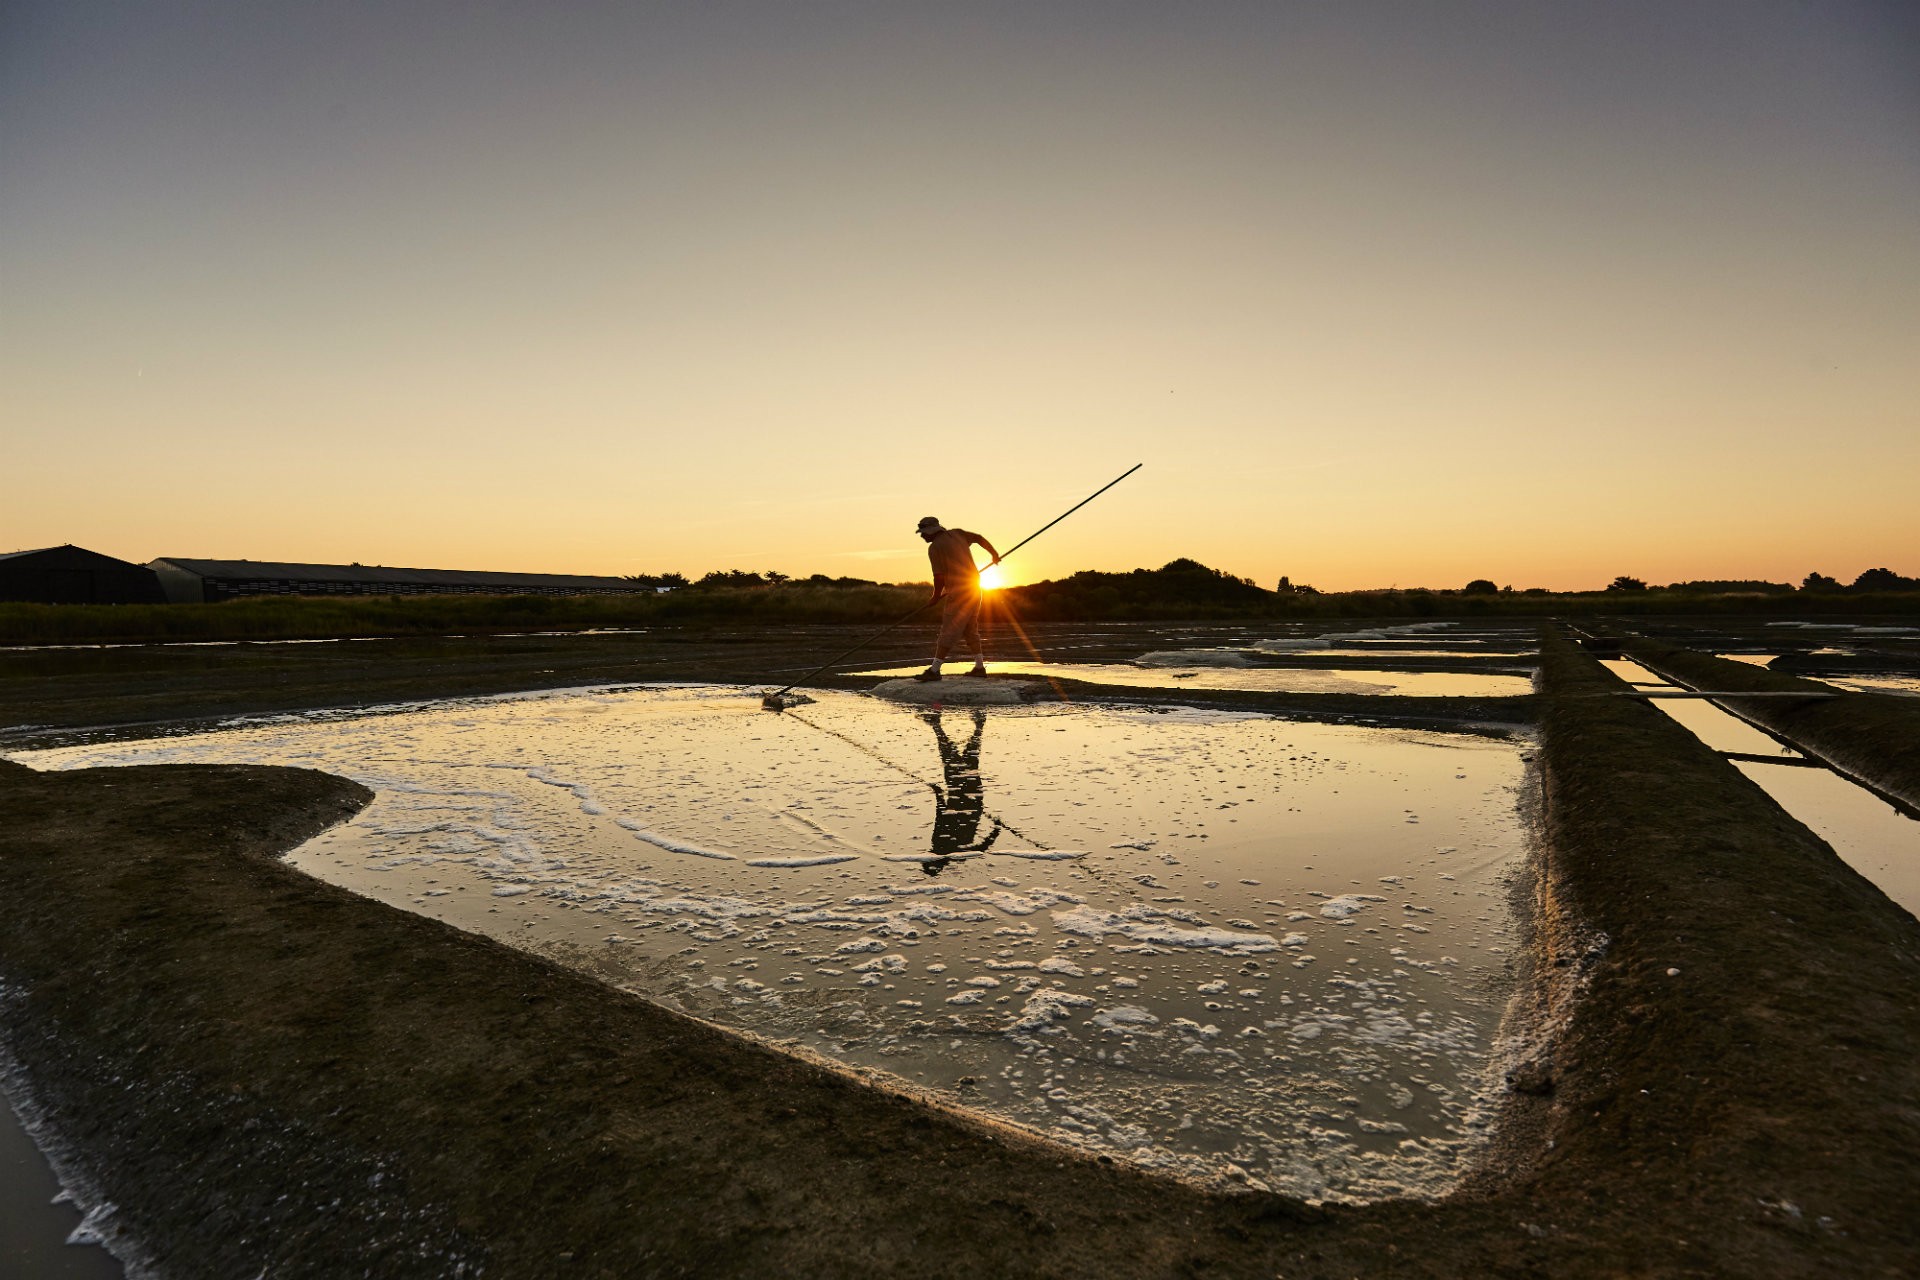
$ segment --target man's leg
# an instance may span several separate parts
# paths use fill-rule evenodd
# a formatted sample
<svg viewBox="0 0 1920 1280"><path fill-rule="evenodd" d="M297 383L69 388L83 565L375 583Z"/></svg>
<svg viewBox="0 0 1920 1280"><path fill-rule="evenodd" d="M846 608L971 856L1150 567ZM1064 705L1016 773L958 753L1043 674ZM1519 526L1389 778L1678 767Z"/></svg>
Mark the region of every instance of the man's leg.
<svg viewBox="0 0 1920 1280"><path fill-rule="evenodd" d="M923 681L935 681L941 679L941 667L947 656L949 646L937 641L934 658L929 667L917 674L914 678Z"/></svg>
<svg viewBox="0 0 1920 1280"><path fill-rule="evenodd" d="M965 591L951 592L944 598L942 624L937 638L933 664L914 678L923 681L935 681L941 679L941 666L964 633L970 616Z"/></svg>
<svg viewBox="0 0 1920 1280"><path fill-rule="evenodd" d="M977 588L972 589L967 629L965 638L975 657L975 664L968 674L983 678L987 673L984 655L984 646L981 619L985 611L985 593Z"/></svg>

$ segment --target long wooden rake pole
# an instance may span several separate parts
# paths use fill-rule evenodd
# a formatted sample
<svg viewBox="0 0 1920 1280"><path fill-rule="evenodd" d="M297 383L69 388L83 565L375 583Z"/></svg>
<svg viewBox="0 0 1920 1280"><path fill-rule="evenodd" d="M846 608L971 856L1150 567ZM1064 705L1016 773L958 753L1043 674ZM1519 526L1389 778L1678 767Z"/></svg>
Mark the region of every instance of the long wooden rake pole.
<svg viewBox="0 0 1920 1280"><path fill-rule="evenodd" d="M763 698L762 707L773 710L784 710L783 697L798 685L808 681L916 617L935 601L929 600L788 685ZM1138 463L1028 536L998 557L1002 561L1140 469L1145 464Z"/></svg>

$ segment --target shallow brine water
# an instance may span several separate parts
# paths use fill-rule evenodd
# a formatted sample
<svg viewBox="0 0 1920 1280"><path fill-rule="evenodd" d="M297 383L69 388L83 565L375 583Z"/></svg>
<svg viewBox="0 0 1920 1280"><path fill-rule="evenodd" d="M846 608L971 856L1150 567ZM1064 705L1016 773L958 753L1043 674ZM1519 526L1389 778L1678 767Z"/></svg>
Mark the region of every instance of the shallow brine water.
<svg viewBox="0 0 1920 1280"><path fill-rule="evenodd" d="M1325 670L1227 665L1217 660L1218 654L1237 651L1173 651L1146 655L1141 665L1109 663L1061 663L1038 661L997 661L987 664L992 674L1052 677L1131 687L1175 689L1181 687L1224 690L1387 696L1472 697L1524 696L1532 692L1532 681L1525 676L1446 672L1408 672L1367 669ZM924 668L918 666L869 670L853 674L881 679L911 676Z"/></svg>
<svg viewBox="0 0 1920 1280"><path fill-rule="evenodd" d="M5 1097L0 1094L0 1275L9 1280L119 1280L125 1270L82 1226L82 1217Z"/></svg>
<svg viewBox="0 0 1920 1280"><path fill-rule="evenodd" d="M196 736L23 755L38 768L176 761L254 762L318 767L362 780L379 796L359 817L301 847L290 860L315 875L551 956L699 1015L903 1077L1087 1148L1204 1178L1246 1179L1311 1199L1440 1194L1456 1181L1480 1136L1490 1052L1508 992L1512 930L1505 881L1524 847L1516 800L1525 767L1516 744L1490 738L1290 722L1235 713L1056 705L940 713L839 693L777 715L737 688L579 690L342 718L290 718Z"/></svg>
<svg viewBox="0 0 1920 1280"><path fill-rule="evenodd" d="M1813 677L1826 683L1845 689L1858 692L1881 693L1905 696L1920 696L1920 676L1908 675L1879 675L1858 674L1839 676L1821 676Z"/></svg>

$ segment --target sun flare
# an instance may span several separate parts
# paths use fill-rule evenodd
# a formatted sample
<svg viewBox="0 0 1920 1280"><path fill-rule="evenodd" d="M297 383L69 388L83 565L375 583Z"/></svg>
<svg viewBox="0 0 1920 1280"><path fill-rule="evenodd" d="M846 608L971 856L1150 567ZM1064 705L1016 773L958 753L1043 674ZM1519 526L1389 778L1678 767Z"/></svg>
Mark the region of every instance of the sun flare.
<svg viewBox="0 0 1920 1280"><path fill-rule="evenodd" d="M992 564L981 570L979 577L979 583L982 590L989 591L996 590L1006 585L1003 579L1003 572L1000 565Z"/></svg>

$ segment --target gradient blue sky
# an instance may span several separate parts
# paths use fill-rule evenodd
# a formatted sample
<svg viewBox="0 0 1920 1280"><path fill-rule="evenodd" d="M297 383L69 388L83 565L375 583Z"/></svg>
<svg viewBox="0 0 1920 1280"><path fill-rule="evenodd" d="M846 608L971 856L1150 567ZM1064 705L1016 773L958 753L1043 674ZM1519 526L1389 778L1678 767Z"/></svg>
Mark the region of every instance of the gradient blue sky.
<svg viewBox="0 0 1920 1280"><path fill-rule="evenodd" d="M0 550L70 541L137 560L176 554L596 573L747 567L893 578L925 576L913 521L929 512L1010 543L1136 460L1147 468L1021 555L1017 579L1194 557L1268 583L1282 573L1329 588L1465 582L1581 587L1627 572L1656 581L1920 568L1920 6L1907 3L889 4L82 3L0 3Z"/></svg>

